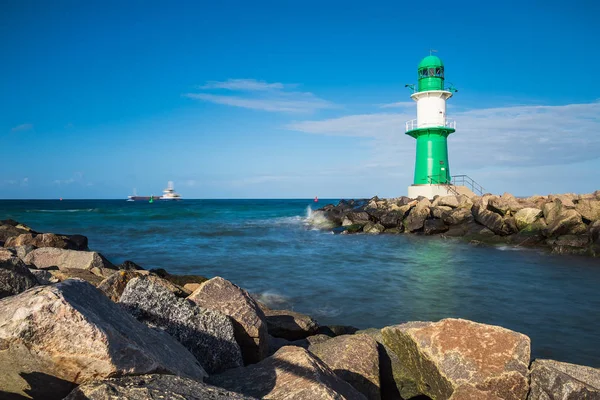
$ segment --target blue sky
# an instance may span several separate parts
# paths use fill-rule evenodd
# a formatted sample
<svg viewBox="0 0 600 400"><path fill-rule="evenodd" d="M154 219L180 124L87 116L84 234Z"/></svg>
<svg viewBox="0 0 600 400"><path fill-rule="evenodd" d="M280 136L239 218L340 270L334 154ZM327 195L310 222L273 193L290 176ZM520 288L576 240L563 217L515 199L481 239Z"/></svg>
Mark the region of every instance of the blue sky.
<svg viewBox="0 0 600 400"><path fill-rule="evenodd" d="M445 63L447 80L460 90L448 103L448 116L457 120L457 132L449 137L449 161L452 174L469 174L490 192L523 195L600 190L600 108L597 72L599 67L600 5L594 1L508 1L486 4L480 1L430 2L298 1L172 1L52 1L3 0L0 4L0 134L3 166L0 178L0 198L124 198L136 187L139 194L158 194L170 179L185 198L331 198L405 195L413 176L415 140L404 134L404 122L416 117L416 107L403 85L416 82L416 64L434 48Z"/></svg>

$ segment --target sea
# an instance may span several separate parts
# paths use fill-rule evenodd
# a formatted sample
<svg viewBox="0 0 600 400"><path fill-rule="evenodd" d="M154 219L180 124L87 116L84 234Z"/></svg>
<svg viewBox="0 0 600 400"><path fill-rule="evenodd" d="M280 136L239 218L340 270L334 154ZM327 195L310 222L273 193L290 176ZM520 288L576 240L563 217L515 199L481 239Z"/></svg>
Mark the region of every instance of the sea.
<svg viewBox="0 0 600 400"><path fill-rule="evenodd" d="M0 200L0 219L13 218L41 232L80 234L88 236L90 249L100 252L115 264L130 260L148 269L161 267L174 274L197 274L209 277L221 276L246 289L273 308L288 309L311 315L322 325L350 325L359 328L382 327L410 321L435 321L445 318L463 318L482 323L497 325L526 334L532 339L532 358L547 358L600 368L600 259L577 256L552 255L544 251L504 246L492 247L473 246L460 240L412 235L339 235L312 225L313 211L328 204L337 204L339 199L253 200L186 200L176 202L129 202L125 200Z"/></svg>

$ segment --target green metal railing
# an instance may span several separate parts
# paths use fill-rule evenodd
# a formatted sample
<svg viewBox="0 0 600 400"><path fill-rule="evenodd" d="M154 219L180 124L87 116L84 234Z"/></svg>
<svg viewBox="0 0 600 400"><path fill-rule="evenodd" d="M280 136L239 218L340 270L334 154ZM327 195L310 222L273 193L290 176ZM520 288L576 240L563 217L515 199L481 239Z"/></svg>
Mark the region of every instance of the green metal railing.
<svg viewBox="0 0 600 400"><path fill-rule="evenodd" d="M447 176L446 176L442 174L437 174L439 175L430 175L427 177L429 185L430 184L442 185L446 186L448 192L451 193L456 196L460 195L453 187L453 185L447 181ZM443 183L442 181L442 177L444 181Z"/></svg>

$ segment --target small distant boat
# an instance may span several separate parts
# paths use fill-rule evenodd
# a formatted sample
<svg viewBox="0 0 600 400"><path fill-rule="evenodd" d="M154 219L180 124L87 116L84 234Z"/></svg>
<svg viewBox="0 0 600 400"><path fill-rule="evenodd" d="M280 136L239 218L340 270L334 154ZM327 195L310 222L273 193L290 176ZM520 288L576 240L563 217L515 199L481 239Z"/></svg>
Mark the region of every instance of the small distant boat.
<svg viewBox="0 0 600 400"><path fill-rule="evenodd" d="M169 180L167 188L163 190L163 196L138 196L135 188L133 191L133 195L128 196L128 201L147 201L151 203L157 200L167 200L172 201L177 200L181 200L181 195L175 192L174 189L173 182Z"/></svg>
<svg viewBox="0 0 600 400"><path fill-rule="evenodd" d="M318 197L315 197L314 200L314 202L318 202Z"/></svg>

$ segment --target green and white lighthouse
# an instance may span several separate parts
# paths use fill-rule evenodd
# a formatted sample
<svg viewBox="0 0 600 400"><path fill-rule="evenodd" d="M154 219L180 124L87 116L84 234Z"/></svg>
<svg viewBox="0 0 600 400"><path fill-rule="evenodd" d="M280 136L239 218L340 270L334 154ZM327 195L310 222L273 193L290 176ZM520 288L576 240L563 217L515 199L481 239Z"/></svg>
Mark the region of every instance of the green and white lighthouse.
<svg viewBox="0 0 600 400"><path fill-rule="evenodd" d="M436 195L447 195L452 193L450 169L448 157L447 139L450 134L455 132L456 122L448 118L446 112L446 102L457 90L444 87L444 66L440 58L431 54L420 61L418 68L418 85L405 85L414 90L411 97L417 104L417 118L406 122L406 134L417 140L414 182L408 189L408 196L412 198L423 196L431 199Z"/></svg>

